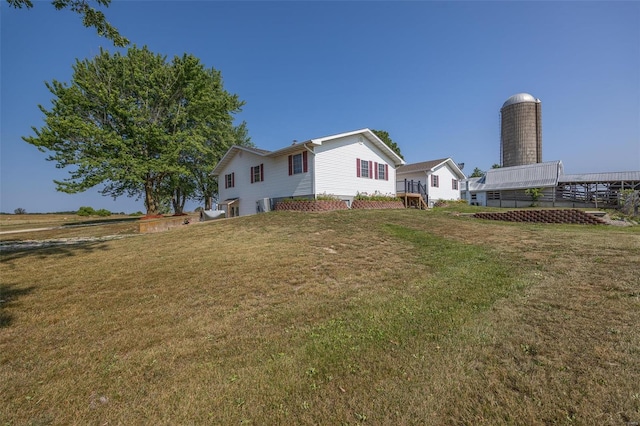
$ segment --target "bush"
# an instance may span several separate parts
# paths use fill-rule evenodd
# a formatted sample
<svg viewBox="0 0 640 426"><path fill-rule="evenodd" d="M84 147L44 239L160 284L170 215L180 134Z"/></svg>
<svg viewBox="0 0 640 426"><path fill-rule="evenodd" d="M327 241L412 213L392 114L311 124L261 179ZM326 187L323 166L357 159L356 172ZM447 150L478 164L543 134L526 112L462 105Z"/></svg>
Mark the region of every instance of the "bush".
<svg viewBox="0 0 640 426"><path fill-rule="evenodd" d="M77 215L82 216L88 216L95 215L96 213L96 211L91 207L87 206L83 206L79 208L79 209L76 213Z"/></svg>
<svg viewBox="0 0 640 426"><path fill-rule="evenodd" d="M27 213L25 209L23 208L17 208L14 210L14 214L19 215L25 214Z"/></svg>
<svg viewBox="0 0 640 426"><path fill-rule="evenodd" d="M341 200L336 195L324 193L322 194L317 195L316 200L323 201L337 201Z"/></svg>
<svg viewBox="0 0 640 426"><path fill-rule="evenodd" d="M100 209L96 211L95 210L95 214L102 217L106 217L111 215L112 214L109 210L105 209Z"/></svg>
<svg viewBox="0 0 640 426"><path fill-rule="evenodd" d="M464 199L450 200L439 199L434 202L433 206L436 207L448 207L452 206L453 207L457 205L460 206L466 206L468 205L468 201Z"/></svg>
<svg viewBox="0 0 640 426"><path fill-rule="evenodd" d="M279 202L286 203L290 203L304 201L308 202L312 201L316 201L312 199L307 197L290 197L292 198L288 198L277 201Z"/></svg>
<svg viewBox="0 0 640 426"><path fill-rule="evenodd" d="M376 191L374 194L370 195L367 193L362 193L358 192L354 198L354 200L375 201L401 201L401 199L395 196L387 194L381 194L380 192Z"/></svg>

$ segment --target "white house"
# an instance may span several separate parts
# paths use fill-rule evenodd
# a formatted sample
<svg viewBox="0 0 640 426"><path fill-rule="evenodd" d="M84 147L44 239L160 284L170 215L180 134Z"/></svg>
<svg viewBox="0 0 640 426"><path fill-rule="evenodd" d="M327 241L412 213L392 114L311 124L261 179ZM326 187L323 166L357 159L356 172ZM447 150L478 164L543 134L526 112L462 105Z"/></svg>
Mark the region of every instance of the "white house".
<svg viewBox="0 0 640 426"><path fill-rule="evenodd" d="M396 194L396 168L404 164L403 160L368 128L293 144L274 151L234 146L224 155L213 171L213 175L218 177L219 198L218 207L226 211L227 217L248 215L271 209L278 200L291 197L313 199L324 194L335 196L350 203L358 193Z"/></svg>
<svg viewBox="0 0 640 426"><path fill-rule="evenodd" d="M467 178L456 163L450 158L441 159L409 164L401 166L396 170L397 180L396 193L420 193L428 202L429 206L433 206L433 203L438 200L460 200L460 181Z"/></svg>

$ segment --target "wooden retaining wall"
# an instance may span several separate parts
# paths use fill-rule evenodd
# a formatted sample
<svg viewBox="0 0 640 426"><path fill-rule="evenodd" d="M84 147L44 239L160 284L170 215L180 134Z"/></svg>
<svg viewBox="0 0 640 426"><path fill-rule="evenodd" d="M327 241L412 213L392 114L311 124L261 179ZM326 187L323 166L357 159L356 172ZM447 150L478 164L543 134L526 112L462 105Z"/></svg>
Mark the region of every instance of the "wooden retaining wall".
<svg viewBox="0 0 640 426"><path fill-rule="evenodd" d="M605 224L606 222L599 218L581 210L571 209L551 209L549 210L519 210L504 212L495 212L475 213L472 217L483 219L516 222L549 223L576 224Z"/></svg>

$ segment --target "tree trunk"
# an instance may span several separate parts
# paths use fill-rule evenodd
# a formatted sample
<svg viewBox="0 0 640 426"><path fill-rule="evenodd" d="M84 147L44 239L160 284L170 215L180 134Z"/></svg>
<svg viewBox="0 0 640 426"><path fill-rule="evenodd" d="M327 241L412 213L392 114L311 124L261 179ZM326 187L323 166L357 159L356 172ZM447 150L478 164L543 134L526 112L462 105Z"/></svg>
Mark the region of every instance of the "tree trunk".
<svg viewBox="0 0 640 426"><path fill-rule="evenodd" d="M175 188L172 198L172 203L174 211L174 214L178 215L183 214L184 210L184 206L186 203L186 194L179 188Z"/></svg>
<svg viewBox="0 0 640 426"><path fill-rule="evenodd" d="M153 180L152 181L149 177L145 183L145 206L147 210L147 216L153 216L158 214L158 209L157 200L155 199L154 192Z"/></svg>
<svg viewBox="0 0 640 426"><path fill-rule="evenodd" d="M205 197L205 204L204 209L207 210L211 210L212 208L212 197Z"/></svg>

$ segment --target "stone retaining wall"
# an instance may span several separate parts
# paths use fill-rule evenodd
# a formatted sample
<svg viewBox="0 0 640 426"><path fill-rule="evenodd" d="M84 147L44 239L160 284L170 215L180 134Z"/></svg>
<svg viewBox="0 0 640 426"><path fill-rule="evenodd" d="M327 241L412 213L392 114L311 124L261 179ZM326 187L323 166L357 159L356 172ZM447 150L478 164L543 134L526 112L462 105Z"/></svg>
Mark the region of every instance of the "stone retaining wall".
<svg viewBox="0 0 640 426"><path fill-rule="evenodd" d="M315 212L339 210L343 210L348 209L346 202L337 200L303 200L299 201L286 201L278 202L275 207L275 211L298 211ZM404 204L400 201L381 201L355 200L351 204L351 209L404 209Z"/></svg>
<svg viewBox="0 0 640 426"><path fill-rule="evenodd" d="M607 224L604 220L580 210L570 209L554 209L550 210L522 210L503 212L495 212L475 213L472 217L483 219L516 222L551 223L578 224Z"/></svg>
<svg viewBox="0 0 640 426"><path fill-rule="evenodd" d="M353 200L351 206L352 209L404 209L404 205L402 201L380 201L358 200Z"/></svg>
<svg viewBox="0 0 640 426"><path fill-rule="evenodd" d="M339 210L345 210L349 208L344 201L336 200L310 200L306 201L302 200L303 201L282 201L277 203L275 207L275 211L294 211L317 212Z"/></svg>

